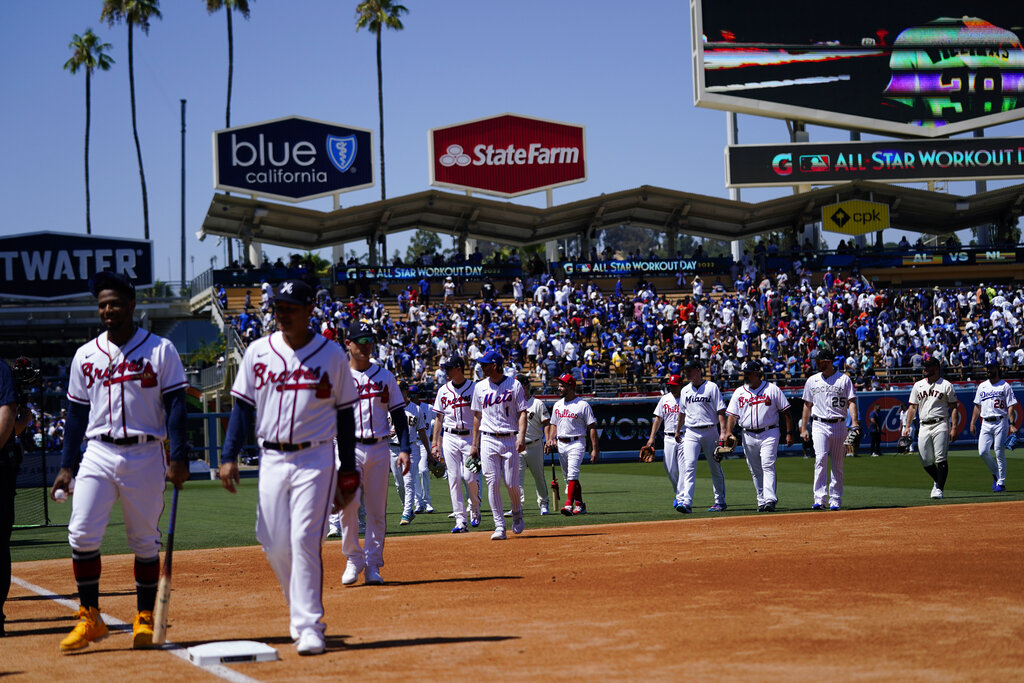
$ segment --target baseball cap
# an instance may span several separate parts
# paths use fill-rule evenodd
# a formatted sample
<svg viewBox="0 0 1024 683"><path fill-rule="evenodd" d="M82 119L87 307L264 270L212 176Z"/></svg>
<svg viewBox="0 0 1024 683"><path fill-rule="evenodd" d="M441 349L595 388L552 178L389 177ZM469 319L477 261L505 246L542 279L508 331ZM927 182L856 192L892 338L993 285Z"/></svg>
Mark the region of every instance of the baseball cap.
<svg viewBox="0 0 1024 683"><path fill-rule="evenodd" d="M361 321L357 321L350 324L346 330L345 338L358 343L362 339L368 339L372 341L377 338L371 326L367 323Z"/></svg>
<svg viewBox="0 0 1024 683"><path fill-rule="evenodd" d="M818 349L816 356L816 360L826 360L831 361L835 360L835 356L834 352L830 346L826 345Z"/></svg>
<svg viewBox="0 0 1024 683"><path fill-rule="evenodd" d="M685 363L684 370L688 371L694 369L699 370L703 370L703 365L699 360L695 359L690 359Z"/></svg>
<svg viewBox="0 0 1024 683"><path fill-rule="evenodd" d="M923 366L940 366L940 361L936 357L932 356L923 361Z"/></svg>
<svg viewBox="0 0 1024 683"><path fill-rule="evenodd" d="M557 381L563 384L574 387L576 386L576 380L570 373L566 373L556 378Z"/></svg>
<svg viewBox="0 0 1024 683"><path fill-rule="evenodd" d="M419 385L414 384L409 386L407 390L409 394L415 395L419 395L420 391Z"/></svg>
<svg viewBox="0 0 1024 683"><path fill-rule="evenodd" d="M999 361L997 360L992 360L985 364L985 367L994 367L999 368L1001 365Z"/></svg>
<svg viewBox="0 0 1024 683"><path fill-rule="evenodd" d="M668 377L667 382L668 386L683 386L684 382L681 376L677 374L673 374Z"/></svg>
<svg viewBox="0 0 1024 683"><path fill-rule="evenodd" d="M741 367L741 371L744 373L754 372L761 373L762 371L762 365L758 360L754 359L746 360Z"/></svg>
<svg viewBox="0 0 1024 683"><path fill-rule="evenodd" d="M478 358L478 362L482 365L493 363L502 363L503 359L501 353L495 350L489 350Z"/></svg>
<svg viewBox="0 0 1024 683"><path fill-rule="evenodd" d="M465 364L463 359L460 356L454 355L445 360L442 364L442 368L446 369L455 368L453 367L465 368Z"/></svg>
<svg viewBox="0 0 1024 683"><path fill-rule="evenodd" d="M123 273L118 273L106 270L94 274L90 280L90 290L93 295L98 297L99 293L104 290L112 289L128 295L131 298L135 298L135 287L131 280Z"/></svg>
<svg viewBox="0 0 1024 683"><path fill-rule="evenodd" d="M284 281L279 285L275 294L275 301L293 304L301 306L306 306L313 303L314 293L310 285L303 281L296 279Z"/></svg>

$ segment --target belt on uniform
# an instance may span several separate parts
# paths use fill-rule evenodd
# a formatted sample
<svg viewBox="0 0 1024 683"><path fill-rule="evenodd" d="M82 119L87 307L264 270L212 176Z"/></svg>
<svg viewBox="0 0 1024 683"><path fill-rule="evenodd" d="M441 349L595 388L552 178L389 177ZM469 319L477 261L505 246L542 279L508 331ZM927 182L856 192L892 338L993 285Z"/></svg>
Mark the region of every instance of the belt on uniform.
<svg viewBox="0 0 1024 683"><path fill-rule="evenodd" d="M935 419L922 420L921 423L923 425L932 425L941 423L946 421L944 418L933 418Z"/></svg>
<svg viewBox="0 0 1024 683"><path fill-rule="evenodd" d="M580 436L560 437L562 436L556 438L558 441L564 443L570 443L584 438Z"/></svg>
<svg viewBox="0 0 1024 683"><path fill-rule="evenodd" d="M105 443L121 446L126 445L135 445L159 440L158 437L150 435L143 435L120 438L115 438L105 434L99 435L99 440Z"/></svg>
<svg viewBox="0 0 1024 683"><path fill-rule="evenodd" d="M845 421L845 418L823 418L815 416L813 419L815 421L827 423L837 423L841 421Z"/></svg>
<svg viewBox="0 0 1024 683"><path fill-rule="evenodd" d="M307 441L296 443L272 442L266 440L262 442L262 448L269 450L273 450L283 452L294 452L303 450L314 446L318 446L329 442L329 440L317 441L318 442Z"/></svg>
<svg viewBox="0 0 1024 683"><path fill-rule="evenodd" d="M373 445L378 443L386 437L372 437L370 438L355 438L355 442L364 445Z"/></svg>
<svg viewBox="0 0 1024 683"><path fill-rule="evenodd" d="M757 434L773 429L777 428L778 425L773 425L758 429L749 428L745 429L744 428L744 432L753 434Z"/></svg>
<svg viewBox="0 0 1024 683"><path fill-rule="evenodd" d="M704 424L702 425L685 425L685 428L690 429L704 429L715 426L714 424Z"/></svg>
<svg viewBox="0 0 1024 683"><path fill-rule="evenodd" d="M465 436L470 434L470 430L466 429L462 429L444 428L445 432L461 436Z"/></svg>
<svg viewBox="0 0 1024 683"><path fill-rule="evenodd" d="M525 441L525 445L530 445L539 441L541 439L535 439L533 440L529 440Z"/></svg>
<svg viewBox="0 0 1024 683"><path fill-rule="evenodd" d="M1002 417L984 417L986 418L982 418L985 422L990 423L996 423L1001 422L1006 418Z"/></svg>
<svg viewBox="0 0 1024 683"><path fill-rule="evenodd" d="M483 431L482 433L489 436L498 437L505 437L512 436L516 433L510 432L489 432Z"/></svg>

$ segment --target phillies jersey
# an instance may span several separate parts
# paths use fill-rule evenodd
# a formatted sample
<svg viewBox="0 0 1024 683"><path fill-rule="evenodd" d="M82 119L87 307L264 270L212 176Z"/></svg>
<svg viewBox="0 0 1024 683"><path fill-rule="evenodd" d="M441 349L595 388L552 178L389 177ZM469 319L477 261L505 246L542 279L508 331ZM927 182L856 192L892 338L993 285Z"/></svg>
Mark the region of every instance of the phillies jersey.
<svg viewBox="0 0 1024 683"><path fill-rule="evenodd" d="M94 440L104 435L118 439L136 436L152 436L162 439L166 438L166 419L163 394L187 386L183 365L175 348L168 340L140 328L122 348L108 341L106 332L77 349L71 365L67 396L70 401L91 406L85 436Z"/></svg>
<svg viewBox="0 0 1024 683"><path fill-rule="evenodd" d="M432 407L434 414L443 416L442 428L446 429L463 430L471 430L473 418L471 405L474 383L467 379L460 387L456 387L450 380L439 389Z"/></svg>
<svg viewBox="0 0 1024 683"><path fill-rule="evenodd" d="M513 377L505 375L497 385L487 378L476 383L472 394L471 407L473 411L481 414L480 430L484 432L499 433L517 433L519 413L525 411L528 406L522 385Z"/></svg>
<svg viewBox="0 0 1024 683"><path fill-rule="evenodd" d="M1000 379L997 383L993 384L988 380L983 381L978 387L973 404L980 406L981 418L1007 417L1009 413L1009 408L1018 403L1011 387L1005 380Z"/></svg>
<svg viewBox="0 0 1024 683"><path fill-rule="evenodd" d="M812 416L819 419L833 419L838 418L845 419L848 405L855 400L855 390L853 384L848 375L837 371L827 378L820 372L813 375L806 381L802 397L803 401L812 405Z"/></svg>
<svg viewBox="0 0 1024 683"><path fill-rule="evenodd" d="M675 397L670 392L663 395L656 406L654 415L662 419L666 436L675 433L677 426L678 416L680 408L680 399Z"/></svg>
<svg viewBox="0 0 1024 683"><path fill-rule="evenodd" d="M950 409L954 408L958 403L952 383L941 377L937 382L931 383L926 379L922 379L915 383L911 391L909 403L918 406L918 417L920 421L939 419L947 419Z"/></svg>
<svg viewBox="0 0 1024 683"><path fill-rule="evenodd" d="M355 405L355 435L357 439L379 438L388 436L391 430L388 418L391 410L405 407L406 403L394 375L388 370L379 365L373 364L365 371L351 370L351 375L355 383L357 398Z"/></svg>
<svg viewBox="0 0 1024 683"><path fill-rule="evenodd" d="M759 386L753 389L745 384L734 391L727 408L727 414L735 416L740 427L744 429L763 429L778 425L779 413L789 409L790 405L788 400L778 386L763 380Z"/></svg>
<svg viewBox="0 0 1024 683"><path fill-rule="evenodd" d="M557 401L552 411L551 424L557 425L557 437L583 437L589 427L597 423L591 407L588 403L578 396L567 402L564 398Z"/></svg>
<svg viewBox="0 0 1024 683"><path fill-rule="evenodd" d="M544 428L549 422L549 414L545 405L542 401L536 398L532 398L529 402L527 410L527 426L525 438L526 441L536 441L544 438Z"/></svg>
<svg viewBox="0 0 1024 683"><path fill-rule="evenodd" d="M679 410L683 414L684 426L691 427L714 425L718 425L718 413L726 407L721 395L719 387L713 382L706 380L696 389L691 383L684 387L680 393Z"/></svg>
<svg viewBox="0 0 1024 683"><path fill-rule="evenodd" d="M247 349L231 390L232 396L256 407L256 435L259 442L268 441L278 443L322 442L335 438L337 431L337 410L355 403L356 389L350 373L347 355L339 346L316 333L304 347L296 350L287 344L281 331L268 336L257 339Z"/></svg>

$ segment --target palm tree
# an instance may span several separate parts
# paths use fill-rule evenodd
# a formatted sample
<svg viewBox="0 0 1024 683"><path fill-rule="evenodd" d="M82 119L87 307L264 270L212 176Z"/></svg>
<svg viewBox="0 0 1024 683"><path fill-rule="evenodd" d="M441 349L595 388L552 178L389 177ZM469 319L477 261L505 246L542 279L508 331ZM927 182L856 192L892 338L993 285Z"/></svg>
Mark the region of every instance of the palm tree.
<svg viewBox="0 0 1024 683"><path fill-rule="evenodd" d="M104 0L101 20L112 26L123 21L128 26L128 63L132 127L138 162L141 186L144 221L144 238L149 240L148 200L141 148L137 130L133 54L133 30L136 25L148 36L151 20L161 18L159 7L159 0Z"/></svg>
<svg viewBox="0 0 1024 683"><path fill-rule="evenodd" d="M382 82L381 38L382 28L388 28L398 31L405 29L399 16L408 13L408 9L402 5L394 3L390 0L364 0L357 5L356 12L356 30L366 28L376 36L377 81L378 89L380 164L381 200L386 198L385 166L384 155L384 124ZM381 242L382 253L386 255L386 237Z"/></svg>
<svg viewBox="0 0 1024 683"><path fill-rule="evenodd" d="M111 48L111 44L101 42L98 36L89 28L83 35L75 34L69 46L73 53L71 58L67 60L63 68L73 74L77 73L80 68L84 68L86 81L85 85L86 109L84 157L86 213L86 222L87 234L91 234L90 193L89 176L89 143L91 112L91 74L97 68L103 71L109 70L114 61L107 52Z"/></svg>
<svg viewBox="0 0 1024 683"><path fill-rule="evenodd" d="M226 127L230 127L230 115L233 69L233 28L232 17L233 11L238 11L247 20L250 14L249 0L205 0L208 12L212 14L226 7L228 47L228 75L227 84Z"/></svg>

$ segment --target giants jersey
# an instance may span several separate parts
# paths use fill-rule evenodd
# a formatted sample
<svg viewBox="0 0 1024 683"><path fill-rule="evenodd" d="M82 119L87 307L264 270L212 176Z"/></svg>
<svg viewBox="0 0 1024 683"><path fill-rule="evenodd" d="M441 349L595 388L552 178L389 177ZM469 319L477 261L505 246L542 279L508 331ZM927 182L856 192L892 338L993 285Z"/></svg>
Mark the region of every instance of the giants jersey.
<svg viewBox="0 0 1024 683"><path fill-rule="evenodd" d="M662 419L666 437L673 435L676 431L680 408L681 396L678 399L669 392L662 396L655 408L654 415Z"/></svg>
<svg viewBox="0 0 1024 683"><path fill-rule="evenodd" d="M90 406L86 437L93 440L105 434L117 439L135 436L150 436L166 438L166 418L162 395L187 386L183 365L175 348L168 340L140 328L122 348L108 341L106 332L78 349L71 364L67 396L70 401Z"/></svg>
<svg viewBox="0 0 1024 683"><path fill-rule="evenodd" d="M544 427L549 421L549 415L546 407L543 402L536 398L532 398L529 402L527 410L527 425L525 439L527 441L536 441L544 438Z"/></svg>
<svg viewBox="0 0 1024 683"><path fill-rule="evenodd" d="M931 383L926 379L920 380L913 385L908 403L918 406L917 413L920 421L939 419L948 419L949 410L954 409L958 402L952 383L941 377L936 383Z"/></svg>
<svg viewBox="0 0 1024 683"><path fill-rule="evenodd" d="M735 416L740 427L744 429L764 429L779 424L779 413L789 409L790 405L784 394L775 384L763 381L754 390L745 384L735 390L730 400L726 413Z"/></svg>
<svg viewBox="0 0 1024 683"><path fill-rule="evenodd" d="M684 426L689 427L712 425L718 425L718 412L726 408L718 386L712 381L703 381L700 386L695 388L691 383L684 387L680 393L679 410L683 414Z"/></svg>
<svg viewBox="0 0 1024 683"><path fill-rule="evenodd" d="M418 431L425 428L425 423L422 412L422 404L418 406L411 403L406 404L404 411L406 416L410 439L410 443L414 445L417 443L419 438ZM394 446L399 446L399 440L389 413L388 418L390 443Z"/></svg>
<svg viewBox="0 0 1024 683"><path fill-rule="evenodd" d="M974 401L975 405L980 406L981 418L1008 417L1010 407L1018 403L1011 387L1005 380L999 380L994 386L989 380L985 380L978 387Z"/></svg>
<svg viewBox="0 0 1024 683"><path fill-rule="evenodd" d="M497 385L487 378L476 383L472 394L471 407L473 411L481 414L480 430L484 432L499 433L517 433L519 414L527 409L527 403L522 385L513 377L505 375Z"/></svg>
<svg viewBox="0 0 1024 683"><path fill-rule="evenodd" d="M432 407L434 414L444 416L442 425L444 429L468 430L472 428L473 418L471 404L473 393L474 383L467 379L460 387L456 387L451 380L442 386L437 395Z"/></svg>
<svg viewBox="0 0 1024 683"><path fill-rule="evenodd" d="M391 430L388 420L388 415L393 409L404 408L406 404L393 374L387 369L373 363L366 371L350 370L355 383L357 394L357 401L355 405L355 436L359 439L379 438L388 436Z"/></svg>
<svg viewBox="0 0 1024 683"><path fill-rule="evenodd" d="M823 419L845 418L847 414L847 406L855 400L855 390L852 382L847 374L836 371L827 379L820 372L813 375L806 381L802 397L803 401L812 405L812 417Z"/></svg>
<svg viewBox="0 0 1024 683"><path fill-rule="evenodd" d="M560 399L555 403L552 413L551 423L557 426L557 437L579 437L584 436L588 427L597 424L591 406L580 397L576 397L567 403L564 399Z"/></svg>
<svg viewBox="0 0 1024 683"><path fill-rule="evenodd" d="M323 442L335 438L337 431L337 410L353 404L356 399L356 389L351 377L347 355L338 345L317 334L302 348L295 350L286 343L280 331L258 339L247 348L231 391L232 396L256 407L256 435L259 442L267 441L281 443Z"/></svg>

